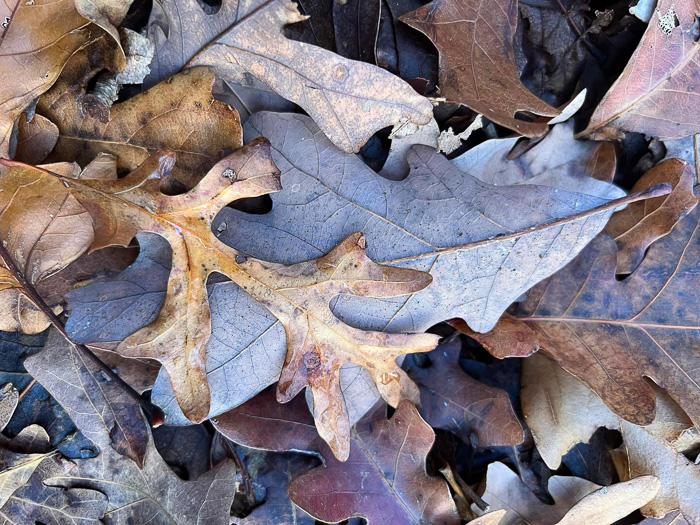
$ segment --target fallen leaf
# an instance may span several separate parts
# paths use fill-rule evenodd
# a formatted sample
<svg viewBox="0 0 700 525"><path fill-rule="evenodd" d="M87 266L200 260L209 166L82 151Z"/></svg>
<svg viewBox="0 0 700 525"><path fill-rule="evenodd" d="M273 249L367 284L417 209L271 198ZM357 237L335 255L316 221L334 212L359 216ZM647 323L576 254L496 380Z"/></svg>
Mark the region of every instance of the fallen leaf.
<svg viewBox="0 0 700 525"><path fill-rule="evenodd" d="M160 455L170 467L183 480L194 480L208 471L212 462L210 456L212 439L204 425L174 426L163 425L152 429L154 444Z"/></svg>
<svg viewBox="0 0 700 525"><path fill-rule="evenodd" d="M652 243L670 232L676 224L680 220L693 210L699 201L692 191L695 181L695 174L692 166L678 159L669 159L659 164L643 175L633 187L632 191L640 191L659 182L670 182L674 189L669 195L639 203L633 203L612 216L603 232L615 239L619 249L617 267L617 274L628 274L635 270L642 260L647 249Z"/></svg>
<svg viewBox="0 0 700 525"><path fill-rule="evenodd" d="M171 175L191 187L198 181L202 174L218 161L226 150L238 149L243 143L237 111L228 108L225 104L214 100L211 91L214 80L213 74L205 68L196 68L180 74L124 102L116 104L109 109L107 122L85 114L83 103L84 97L72 95L74 84L85 86L94 73L101 69L102 64L94 65L90 63L91 52L77 54L66 68L66 72L51 90L41 98L36 111L57 124L60 133L58 141L49 159L77 161L83 167L100 153L110 153L118 157L118 169L132 171L160 148L170 148L176 153L177 161Z"/></svg>
<svg viewBox="0 0 700 525"><path fill-rule="evenodd" d="M205 348L211 329L205 282L209 274L215 271L228 276L278 317L287 330L288 352L279 382L279 400L289 400L307 385L314 393L316 427L340 457L347 457L349 422L338 379L340 367L349 361L368 368L382 395L394 405L403 397L417 398L417 389L394 361L400 354L429 350L435 345L436 337L428 334L381 334L351 328L333 316L328 304L339 293L380 296L392 296L410 293L427 285L431 278L422 272L377 265L364 255L364 240L361 234L351 235L323 258L288 266L269 263L247 257L218 241L211 230L211 221L221 207L232 200L264 194L278 189L278 171L270 159L269 144L262 140L257 140L216 165L194 190L181 196L171 197L138 188L153 170L148 165L113 183L78 184L62 179L91 213L96 223L96 238L93 248L115 245L127 245L136 233L147 231L160 234L169 241L173 250L173 266L165 302L155 322L124 340L116 349L122 356L155 358L164 365L183 413L194 422L204 420L210 411L209 390L205 374Z"/></svg>
<svg viewBox="0 0 700 525"><path fill-rule="evenodd" d="M531 290L528 299L517 307L516 315L535 331L541 346L565 369L583 381L600 396L611 409L625 419L636 424L650 424L654 418L656 396L643 377L651 378L677 400L696 425L700 427L700 417L697 400L699 395L694 357L697 353L698 318L693 304L699 292L696 281L698 240L697 225L700 212L697 207L667 235L651 245L639 267L622 282L615 279L617 251L614 241L603 235L592 243L571 263L554 277Z"/></svg>
<svg viewBox="0 0 700 525"><path fill-rule="evenodd" d="M36 0L30 3L18 0L3 1L3 29L0 33L0 73L4 80L0 86L0 157L9 158L11 137L15 121L35 99L54 84L65 64L72 55L87 44L95 30L89 27L90 22L79 14L74 0L60 0L56 1ZM7 79L17 79L20 81L7 81Z"/></svg>
<svg viewBox="0 0 700 525"><path fill-rule="evenodd" d="M426 290L390 302L343 297L334 304L334 313L360 327L391 331L422 331L442 321L457 317L463 318L474 331L490 331L507 306L538 281L565 265L604 225L616 204L594 197L537 186L496 187L467 176L430 147L412 147L408 157L413 172L403 181L389 181L373 173L357 156L342 153L329 142L307 116L263 113L253 116L245 126L246 139L265 135L272 143L274 161L281 168L283 191L273 196L272 211L263 215L251 215L228 208L219 213L213 229L223 220L228 226L218 238L246 253L267 260L288 264L320 256L354 230L362 229L368 240L369 257L390 264L430 271L434 281Z"/></svg>
<svg viewBox="0 0 700 525"><path fill-rule="evenodd" d="M496 511L490 512L468 522L467 525L499 525L502 519L507 512L504 508Z"/></svg>
<svg viewBox="0 0 700 525"><path fill-rule="evenodd" d="M663 145L666 151L665 159L675 158L679 158L685 161L694 168L696 183L700 183L700 135L695 135L670 141L663 141Z"/></svg>
<svg viewBox="0 0 700 525"><path fill-rule="evenodd" d="M693 1L676 3L672 0L660 0L643 37L623 72L597 106L587 127L580 135L598 140L621 138L627 130L642 133L667 141L699 133L698 121L700 117L695 84L700 76L700 47L694 27L697 23L696 15L700 10L700 3Z"/></svg>
<svg viewBox="0 0 700 525"><path fill-rule="evenodd" d="M474 379L460 369L458 362L461 345L459 339L439 345L434 351L426 354L430 360L430 366L424 367L417 366L412 358L405 359L404 368L419 387L421 395L421 416L433 427L451 431L467 443L471 443L470 434L475 434L479 446L510 446L520 444L524 438L523 429L514 412L507 394L504 390L488 386Z"/></svg>
<svg viewBox="0 0 700 525"><path fill-rule="evenodd" d="M390 136L391 140L391 144L388 156L382 168L379 172L380 175L391 180L402 180L409 174L409 166L406 158L409 150L413 145L420 144L433 147L437 149L440 132L438 125L434 118L427 125L421 126L416 126L412 124L399 124L394 127Z"/></svg>
<svg viewBox="0 0 700 525"><path fill-rule="evenodd" d="M700 489L700 469L681 454L684 449L696 446L700 441L698 434L685 414L668 396L659 391L656 419L650 425L640 426L627 422L610 411L596 394L546 356L536 355L525 360L523 371L523 390L522 397L523 411L543 458L550 468L557 468L563 455L577 442L587 441L598 427L603 426L622 432L623 445L611 453L621 481L644 475L656 475L661 481L661 488L654 498L640 509L644 515L660 518L674 509L679 509L685 518L696 522L700 516L700 506L694 496Z"/></svg>
<svg viewBox="0 0 700 525"><path fill-rule="evenodd" d="M10 161L0 160L0 229L5 246L27 281L35 285L64 268L87 250L93 239L93 232L89 214L57 179L44 169ZM22 287L9 270L3 266L0 270L0 304L1 316L0 330L12 331L19 330L28 333L39 333L48 327L49 321L21 291ZM65 242L69 234L70 242ZM51 169L60 169L55 165Z"/></svg>
<svg viewBox="0 0 700 525"><path fill-rule="evenodd" d="M0 510L3 524L28 524L43 523L97 525L101 523L109 506L106 495L97 490L81 487L75 487L68 490L62 488L47 486L44 482L56 475L60 475L64 469L70 467L69 463L62 465L50 460L42 462L28 479L27 483L16 490Z"/></svg>
<svg viewBox="0 0 700 525"><path fill-rule="evenodd" d="M523 121L515 118L518 113L525 112L553 118L560 112L532 94L520 81L513 54L513 41L518 17L517 0L454 0L434 0L433 2L401 17L401 21L422 32L433 42L440 55L440 68L439 85L442 93L448 100L464 104L496 123L509 128L523 135L533 137L545 134L548 124Z"/></svg>
<svg viewBox="0 0 700 525"><path fill-rule="evenodd" d="M42 163L53 149L58 139L58 127L45 117L35 114L28 123L26 119L26 114L22 114L18 120L18 136L14 159L20 162L34 165Z"/></svg>
<svg viewBox="0 0 700 525"><path fill-rule="evenodd" d="M283 26L305 20L295 5L285 0L259 0L243 6L240 1L227 2L217 14L208 16L194 0L189 0L186 10L174 0L166 0L150 19L150 26L156 46L156 62L154 66L154 79L162 80L184 67L208 66L229 84L249 85L248 76L256 77L266 86L289 100L298 104L317 122L334 143L346 151L357 151L379 129L406 121L419 125L426 124L432 115L432 104L399 78L375 66L348 60L324 49L284 38Z"/></svg>
<svg viewBox="0 0 700 525"><path fill-rule="evenodd" d="M539 350L539 342L531 329L522 321L504 313L491 331L483 333L473 331L462 319L454 319L446 321L455 329L476 340L495 357L502 359L506 357L526 357Z"/></svg>
<svg viewBox="0 0 700 525"><path fill-rule="evenodd" d="M381 4L380 0L347 0L343 2L333 2L332 12L334 27L336 50L339 55L353 60L366 62L371 64L375 64L375 45L378 33L380 16Z"/></svg>
<svg viewBox="0 0 700 525"><path fill-rule="evenodd" d="M661 483L655 476L643 476L607 487L602 487L582 478L559 476L552 476L549 481L549 491L555 502L553 506L542 502L522 483L517 475L502 463L496 462L489 465L482 497L490 506L490 511L504 509L508 512L501 519L498 525L510 525L536 523L540 525L576 525L586 523L601 525L610 525L629 514L651 500L660 489ZM476 505L472 505L472 510L478 515L485 514Z"/></svg>
<svg viewBox="0 0 700 525"><path fill-rule="evenodd" d="M354 516L364 517L368 522L452 524L460 523L445 480L429 476L426 471L425 458L434 442L434 432L420 417L414 405L409 400L403 400L390 420L380 420L357 426L353 434L349 459L344 463L324 452L326 464L296 478L290 482L288 489L291 501L317 519L327 522L338 522Z"/></svg>
<svg viewBox="0 0 700 525"><path fill-rule="evenodd" d="M110 422L104 420L101 404L93 404L90 396L65 389L74 381L75 370L70 366L57 365L50 348L28 359L27 367L41 377L49 391L75 419L79 429L101 447L97 458L75 459L73 469L53 473L43 480L43 487L61 487L61 493L69 494L78 488L98 491L106 496L108 502L103 523L112 524L153 522L179 524L200 523L228 525L235 480L235 468L232 461L224 461L193 481L181 481L159 455L148 432L142 469L131 459L117 452L110 444L115 431ZM125 402L123 410L133 413L136 419L129 423L147 426L136 402L132 401L130 406ZM50 370L46 370L47 360L51 365Z"/></svg>
<svg viewBox="0 0 700 525"><path fill-rule="evenodd" d="M624 192L611 184L616 168L616 156L613 144L578 140L573 139L573 122L569 121L553 126L544 138L531 144L522 141L518 138L492 139L481 143L451 161L459 169L487 183L498 185L531 184L553 187L608 199L623 196Z"/></svg>

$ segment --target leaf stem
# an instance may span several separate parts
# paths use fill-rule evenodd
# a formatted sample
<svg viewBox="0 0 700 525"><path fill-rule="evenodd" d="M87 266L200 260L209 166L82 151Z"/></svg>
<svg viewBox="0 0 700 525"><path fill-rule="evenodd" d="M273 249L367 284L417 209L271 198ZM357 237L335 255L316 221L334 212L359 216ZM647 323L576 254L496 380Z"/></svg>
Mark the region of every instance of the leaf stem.
<svg viewBox="0 0 700 525"><path fill-rule="evenodd" d="M110 379L116 383L141 406L152 427L158 427L164 422L164 414L162 410L142 396L108 366L97 357L88 347L83 344L73 342L67 334L64 324L42 298L31 283L27 281L23 273L18 267L5 246L5 241L0 241L0 255L5 265L11 272L22 288L22 293L35 304L50 321L53 325L76 350L91 359Z"/></svg>

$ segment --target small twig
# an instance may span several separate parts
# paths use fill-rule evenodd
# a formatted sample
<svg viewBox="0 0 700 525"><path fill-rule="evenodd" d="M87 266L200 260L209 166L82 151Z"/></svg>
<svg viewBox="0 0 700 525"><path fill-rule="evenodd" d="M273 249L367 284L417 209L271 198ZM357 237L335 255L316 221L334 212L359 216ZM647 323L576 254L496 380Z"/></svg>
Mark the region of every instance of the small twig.
<svg viewBox="0 0 700 525"><path fill-rule="evenodd" d="M17 266L7 249L4 241L0 241L0 256L3 260L5 265L11 272L20 285L25 296L41 310L54 326L77 351L88 357L112 380L116 383L141 406L152 427L160 426L164 421L164 414L161 409L144 398L108 366L99 359L87 346L71 341L65 329L65 325L57 316L38 293L32 284L27 281L23 273ZM29 388L24 388L23 393Z"/></svg>
<svg viewBox="0 0 700 525"><path fill-rule="evenodd" d="M457 472L453 470L453 473L456 481L459 485L465 495L475 503L481 510L485 512L489 510L490 506L465 482Z"/></svg>
<svg viewBox="0 0 700 525"><path fill-rule="evenodd" d="M224 438L228 449L231 454L234 461L241 474L241 477L244 483L246 495L248 502L251 507L255 504L255 497L253 490L252 481L245 465L239 455L234 444L228 439Z"/></svg>
<svg viewBox="0 0 700 525"><path fill-rule="evenodd" d="M25 386L23 390L19 393L17 402L19 403L32 387L37 383L36 379L32 378L32 380Z"/></svg>

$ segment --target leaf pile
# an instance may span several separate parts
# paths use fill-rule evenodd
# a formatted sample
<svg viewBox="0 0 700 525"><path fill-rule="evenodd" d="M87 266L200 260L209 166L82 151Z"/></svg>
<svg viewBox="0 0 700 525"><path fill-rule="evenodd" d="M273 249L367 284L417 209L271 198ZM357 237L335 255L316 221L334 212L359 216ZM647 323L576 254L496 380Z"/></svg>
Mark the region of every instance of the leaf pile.
<svg viewBox="0 0 700 525"><path fill-rule="evenodd" d="M616 0L606 7L584 0L346 0L157 1L9 0L0 9L0 522L24 524L181 524L358 523L510 525L696 523L700 521L700 256L699 159L700 1Z"/></svg>

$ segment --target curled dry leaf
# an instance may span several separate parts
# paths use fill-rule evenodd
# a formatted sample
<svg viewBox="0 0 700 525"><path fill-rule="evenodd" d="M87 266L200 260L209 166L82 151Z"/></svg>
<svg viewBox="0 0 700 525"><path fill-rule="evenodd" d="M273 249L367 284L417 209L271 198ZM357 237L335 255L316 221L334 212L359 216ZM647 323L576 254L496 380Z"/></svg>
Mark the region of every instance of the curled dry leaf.
<svg viewBox="0 0 700 525"><path fill-rule="evenodd" d="M654 498L640 509L644 515L659 518L678 508L683 517L695 523L700 517L700 506L696 496L700 490L700 468L685 457L682 452L696 448L700 441L691 421L672 399L662 392L658 392L658 408L654 422L646 426L639 426L628 422L611 412L594 392L547 357L539 354L525 360L523 368L522 407L542 457L550 468L557 469L563 456L575 443L588 441L597 428L602 426L621 431L623 446L611 451L616 469L622 482L643 475L656 475L661 481L661 488Z"/></svg>
<svg viewBox="0 0 700 525"><path fill-rule="evenodd" d="M468 336L476 340L495 357L502 359L506 357L526 357L539 350L539 342L533 331L522 321L505 313L490 332L481 333L473 331L462 319L454 319L447 321L451 326Z"/></svg>
<svg viewBox="0 0 700 525"><path fill-rule="evenodd" d="M544 134L547 129L547 122L529 122L517 119L517 114L523 112L541 116L553 117L561 113L531 93L520 81L514 58L513 44L518 18L517 0L434 0L433 2L401 17L402 21L427 35L438 49L440 57L439 85L441 92L448 100L464 104L495 122L526 136L534 137Z"/></svg>
<svg viewBox="0 0 700 525"><path fill-rule="evenodd" d="M23 113L18 120L18 127L17 131L18 135L14 159L21 162L34 165L39 164L44 161L53 149L58 139L58 127L45 117L35 114L28 123L26 113Z"/></svg>
<svg viewBox="0 0 700 525"><path fill-rule="evenodd" d="M93 241L93 231L89 215L58 179L44 169L10 161L0 160L0 231L7 250L28 281L35 285L65 267L85 252ZM13 331L18 330L28 333L37 333L46 329L50 322L21 291L21 287L10 271L3 266L0 270L0 289L1 330ZM72 171L69 164L50 167L68 174Z"/></svg>
<svg viewBox="0 0 700 525"><path fill-rule="evenodd" d="M700 427L698 372L694 361L698 352L698 332L700 328L696 304L700 291L696 277L700 258L697 225L700 218L698 207L677 225L671 233L653 243L639 267L623 281L616 281L617 250L614 241L606 236L599 237L563 270L531 291L527 300L518 306L516 315L535 331L541 346L565 369L583 381L600 396L612 410L630 422L644 425L653 422L655 410L655 394L644 378L649 377L668 392L686 411L695 424Z"/></svg>
<svg viewBox="0 0 700 525"><path fill-rule="evenodd" d="M430 359L430 367L417 367L411 357L405 361L404 368L418 385L421 393L421 415L433 428L440 428L453 432L467 443L471 443L470 434L475 434L479 446L510 446L520 444L524 438L523 429L514 412L507 394L504 390L488 386L474 379L460 369L458 362L461 345L459 339L440 345L427 355Z"/></svg>
<svg viewBox="0 0 700 525"><path fill-rule="evenodd" d="M677 2L673 0L660 0L644 35L621 75L602 99L592 116L587 128L580 135L595 139L621 138L626 131L644 133L663 140L668 140L685 137L700 132L700 110L698 84L700 77L700 44L698 40L697 16L700 11L700 2L696 0Z"/></svg>
<svg viewBox="0 0 700 525"><path fill-rule="evenodd" d="M498 185L533 184L557 188L609 199L625 195L622 190L611 184L616 170L616 158L615 147L609 143L598 143L573 139L573 122L569 121L552 127L543 139L527 141L520 138L491 139L481 143L451 161L461 170L487 183Z"/></svg>
<svg viewBox="0 0 700 525"><path fill-rule="evenodd" d="M225 151L238 148L243 144L238 113L212 98L211 91L215 76L205 68L196 68L178 75L126 101L112 106L105 121L85 113L83 96L74 94L74 84L85 86L92 75L101 69L102 65L91 64L92 50L77 55L68 65L64 74L54 88L41 98L37 111L57 124L60 132L59 139L49 160L56 159L76 161L84 167L100 153L110 153L118 157L117 168L123 170L133 170L159 149L167 147L176 152L178 161L171 174L190 187L196 183L199 177L222 157ZM104 41L93 44L99 50Z"/></svg>
<svg viewBox="0 0 700 525"><path fill-rule="evenodd" d="M647 249L654 241L669 233L678 222L696 207L698 200L693 191L695 180L694 167L679 159L668 159L653 168L639 179L631 191L640 191L660 182L670 182L674 189L669 195L639 203L633 203L612 216L604 232L614 238L619 248L617 267L617 274L628 274L635 270L642 260Z"/></svg>
<svg viewBox="0 0 700 525"><path fill-rule="evenodd" d="M377 265L364 254L364 237L360 234L351 235L324 257L292 265L273 264L247 257L217 240L211 229L211 221L222 206L236 199L264 194L279 189L278 171L270 159L269 144L262 140L257 140L216 165L193 191L173 198L139 186L150 177L160 159L152 158L129 176L111 183L77 184L66 179L71 191L93 215L96 229L95 249L111 245L127 245L136 233L147 231L166 237L172 248L172 268L164 305L155 322L125 339L116 349L125 356L154 358L164 365L183 413L194 422L208 417L210 395L205 373L205 350L211 329L205 283L210 273L218 272L228 276L280 319L287 331L288 350L279 385L279 399L288 401L308 385L314 394L316 424L320 433L339 457L348 457L349 421L340 389L339 370L344 363L354 362L367 368L383 396L395 406L404 397L417 399L417 389L394 361L400 354L430 350L438 337L426 334L384 334L350 328L333 315L328 304L339 293L376 296L392 296L412 293L430 283L430 276L420 271Z"/></svg>
<svg viewBox="0 0 700 525"><path fill-rule="evenodd" d="M312 516L326 522L337 522L356 516L365 517L370 523L443 524L459 524L459 518L445 481L428 475L426 471L425 459L434 442L434 433L430 426L423 421L412 402L403 400L390 420L382 419L359 424L353 434L349 459L344 463L325 453L326 464L292 480L287 490L292 501Z"/></svg>
<svg viewBox="0 0 700 525"><path fill-rule="evenodd" d="M610 525L634 511L651 500L658 491L661 484L656 476L641 476L626 482L602 488L594 483L581 478L558 476L554 476L549 479L549 491L555 502L553 506L542 502L525 486L517 475L502 463L496 462L489 465L485 482L485 490L482 497L489 505L491 511L503 509L507 511L498 525L523 525L534 523L541 525L578 525L588 523L599 525ZM473 504L471 509L478 515L483 515L483 511Z"/></svg>
<svg viewBox="0 0 700 525"><path fill-rule="evenodd" d="M357 151L379 129L406 121L419 125L426 124L432 116L432 105L398 77L373 65L349 60L324 49L284 38L283 26L305 20L293 3L287 0L258 0L248 3L237 0L226 0L217 14L207 15L195 0L188 0L186 9L174 0L165 0L150 18L150 29L157 44L153 80L163 80L183 67L208 66L229 84L249 85L249 75L259 79L264 85L302 107L319 125L334 143L346 151Z"/></svg>

